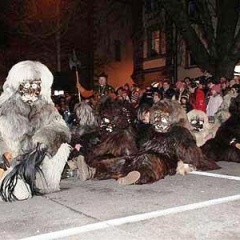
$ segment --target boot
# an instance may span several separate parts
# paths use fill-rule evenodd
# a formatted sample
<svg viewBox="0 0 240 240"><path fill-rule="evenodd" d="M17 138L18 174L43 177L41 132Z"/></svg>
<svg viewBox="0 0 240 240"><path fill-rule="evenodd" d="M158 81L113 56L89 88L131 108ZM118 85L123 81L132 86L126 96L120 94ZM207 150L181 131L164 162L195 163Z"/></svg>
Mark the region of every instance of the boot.
<svg viewBox="0 0 240 240"><path fill-rule="evenodd" d="M117 180L119 184L125 185L129 185L134 184L139 180L141 175L140 172L136 171L132 171L130 172L124 177L122 177Z"/></svg>
<svg viewBox="0 0 240 240"><path fill-rule="evenodd" d="M78 176L80 180L85 181L89 179L93 179L96 172L96 168L89 167L86 163L84 159L84 156L80 155L75 159L76 167L77 165Z"/></svg>

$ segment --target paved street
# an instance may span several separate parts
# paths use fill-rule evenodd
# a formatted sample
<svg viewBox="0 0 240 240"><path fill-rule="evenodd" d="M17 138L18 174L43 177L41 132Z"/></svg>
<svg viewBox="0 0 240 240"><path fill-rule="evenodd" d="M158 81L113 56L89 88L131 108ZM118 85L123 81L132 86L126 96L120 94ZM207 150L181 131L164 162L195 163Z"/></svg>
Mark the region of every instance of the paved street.
<svg viewBox="0 0 240 240"><path fill-rule="evenodd" d="M220 162L221 170L207 172L195 172L186 176L170 176L154 184L125 186L118 185L116 181L112 180L79 182L79 180L67 179L62 181L62 191L44 196L35 197L27 201L10 203L0 203L1 217L0 239L30 239L34 240L41 239L66 239L101 240L146 240L179 240L207 239L216 240L235 240L240 238L240 164L234 163Z"/></svg>

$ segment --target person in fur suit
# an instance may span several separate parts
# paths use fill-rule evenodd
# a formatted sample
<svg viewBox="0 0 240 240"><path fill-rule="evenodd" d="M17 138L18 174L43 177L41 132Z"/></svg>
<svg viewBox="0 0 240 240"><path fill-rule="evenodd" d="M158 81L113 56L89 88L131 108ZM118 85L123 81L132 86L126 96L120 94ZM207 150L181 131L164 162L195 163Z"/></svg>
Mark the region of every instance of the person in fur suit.
<svg viewBox="0 0 240 240"><path fill-rule="evenodd" d="M100 180L105 179L115 179L122 184L141 184L152 183L161 179L168 175L173 175L177 173L184 175L196 168L199 170L209 170L218 169L219 167L215 162L208 159L203 155L201 149L197 147L195 140L189 130L185 127L188 123L184 120L188 118L180 110L176 111L177 104L171 100L165 100L150 109L150 114L151 134L149 131L149 139L145 142L140 147L137 153L126 156L120 156L116 157L106 156L88 165L83 161L82 162L81 174L84 176L85 180L92 178Z"/></svg>
<svg viewBox="0 0 240 240"><path fill-rule="evenodd" d="M71 141L70 145L71 145L73 149L70 154L64 173L66 177L72 176L81 178L76 168L76 164L78 164L78 159L87 158L88 154L100 143L100 136L98 122L96 113L91 105L88 101L84 100L77 104L74 109L74 118L73 125L71 129Z"/></svg>
<svg viewBox="0 0 240 240"><path fill-rule="evenodd" d="M53 76L49 69L42 63L35 61L23 61L14 65L10 70L3 86L3 92L0 98L0 154L2 163L6 162L6 154L12 161L7 164L2 164L2 169L0 198L5 201L21 200L29 198L33 195L47 193L59 190L60 186L61 175L69 155L71 149L68 143L71 137L69 129L55 107L51 97L51 86L53 82Z"/></svg>
<svg viewBox="0 0 240 240"><path fill-rule="evenodd" d="M99 125L100 137L100 143L96 146L92 152L88 157L89 161L88 162L94 161L95 158L98 159L106 155L119 156L128 155L133 154L137 152L136 139L136 135L134 126L134 122L136 118L136 111L128 101L115 100L105 96L101 101L98 107L97 112Z"/></svg>
<svg viewBox="0 0 240 240"><path fill-rule="evenodd" d="M230 117L224 122L221 125L218 129L214 138L209 140L201 147L205 154L216 161L221 161L240 162L240 94L236 98L232 98L229 109Z"/></svg>

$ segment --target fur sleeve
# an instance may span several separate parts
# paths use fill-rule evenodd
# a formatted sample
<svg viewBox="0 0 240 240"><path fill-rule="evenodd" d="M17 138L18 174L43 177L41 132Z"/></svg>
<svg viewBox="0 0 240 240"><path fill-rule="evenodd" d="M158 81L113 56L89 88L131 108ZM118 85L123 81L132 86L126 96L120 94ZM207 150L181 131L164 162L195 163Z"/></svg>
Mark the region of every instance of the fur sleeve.
<svg viewBox="0 0 240 240"><path fill-rule="evenodd" d="M3 139L1 135L0 137L0 160L2 156L2 155L7 152L11 152L10 148L9 148Z"/></svg>
<svg viewBox="0 0 240 240"><path fill-rule="evenodd" d="M42 143L48 148L48 152L53 155L55 154L62 143L69 143L71 138L71 136L70 131L62 117L57 111L53 111L50 115L48 120L45 125L44 125L38 129L35 133L32 138L34 144L41 143Z"/></svg>

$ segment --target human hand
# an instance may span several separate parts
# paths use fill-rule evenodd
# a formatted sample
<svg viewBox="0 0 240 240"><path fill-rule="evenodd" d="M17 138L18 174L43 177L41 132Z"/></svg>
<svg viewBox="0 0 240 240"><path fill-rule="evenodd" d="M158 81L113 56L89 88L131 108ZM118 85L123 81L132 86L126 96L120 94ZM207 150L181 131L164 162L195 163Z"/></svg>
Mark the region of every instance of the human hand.
<svg viewBox="0 0 240 240"><path fill-rule="evenodd" d="M236 143L235 147L239 149L240 149L240 143Z"/></svg>
<svg viewBox="0 0 240 240"><path fill-rule="evenodd" d="M8 152L5 152L0 159L0 168L4 170L5 171L10 167L10 163L12 159L12 154Z"/></svg>
<svg viewBox="0 0 240 240"><path fill-rule="evenodd" d="M76 144L74 148L78 151L80 151L80 148L83 146L80 144Z"/></svg>

